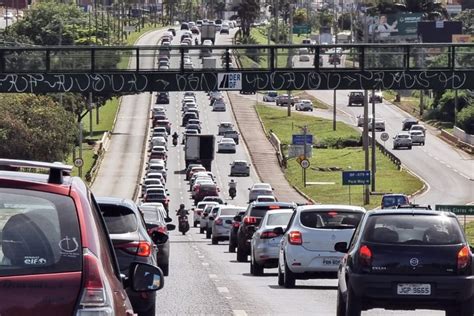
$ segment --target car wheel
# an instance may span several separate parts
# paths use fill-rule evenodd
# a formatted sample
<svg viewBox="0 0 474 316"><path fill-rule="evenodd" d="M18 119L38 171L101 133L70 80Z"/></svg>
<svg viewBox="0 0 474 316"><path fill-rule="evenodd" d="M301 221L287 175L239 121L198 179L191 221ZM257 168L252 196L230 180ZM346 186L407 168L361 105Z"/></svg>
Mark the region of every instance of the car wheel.
<svg viewBox="0 0 474 316"><path fill-rule="evenodd" d="M205 230L206 229L202 227L201 226L199 231L201 235L202 234L203 234Z"/></svg>
<svg viewBox="0 0 474 316"><path fill-rule="evenodd" d="M350 284L347 284L347 290L346 305L345 307L346 311L345 315L348 316L360 316L361 314L361 303L360 299L356 297L354 292L351 287Z"/></svg>
<svg viewBox="0 0 474 316"><path fill-rule="evenodd" d="M349 103L348 106L351 107L352 105L352 103Z"/></svg>
<svg viewBox="0 0 474 316"><path fill-rule="evenodd" d="M193 226L193 227L197 227L197 221L194 221Z"/></svg>
<svg viewBox="0 0 474 316"><path fill-rule="evenodd" d="M212 242L213 245L217 245L218 243L218 239L214 237L213 237L211 242Z"/></svg>
<svg viewBox="0 0 474 316"><path fill-rule="evenodd" d="M236 248L235 245L234 245L230 242L229 241L229 245L228 249L229 253L235 253Z"/></svg>
<svg viewBox="0 0 474 316"><path fill-rule="evenodd" d="M152 316L156 315L156 295L152 295L155 297L151 300L153 300L153 304L151 304L151 306L148 310L141 312L138 313L139 316Z"/></svg>
<svg viewBox="0 0 474 316"><path fill-rule="evenodd" d="M241 250L242 247L237 247L237 261L240 262L247 262L247 257L248 257L246 253Z"/></svg>
<svg viewBox="0 0 474 316"><path fill-rule="evenodd" d="M211 237L211 232L212 234L211 229L208 228L206 231L206 239L210 239Z"/></svg>
<svg viewBox="0 0 474 316"><path fill-rule="evenodd" d="M278 285L280 286L284 286L284 278L283 271L282 273L279 263L278 265Z"/></svg>
<svg viewBox="0 0 474 316"><path fill-rule="evenodd" d="M166 265L162 265L158 266L160 267L162 271L164 276L168 276L169 274L169 264L164 264Z"/></svg>
<svg viewBox="0 0 474 316"><path fill-rule="evenodd" d="M341 291L338 288L337 293L337 307L336 316L345 316L346 314L345 303L343 299Z"/></svg>
<svg viewBox="0 0 474 316"><path fill-rule="evenodd" d="M293 288L295 285L295 276L293 272L289 269L285 259L284 265L285 269L283 277L284 285L285 288Z"/></svg>
<svg viewBox="0 0 474 316"><path fill-rule="evenodd" d="M412 146L408 146L408 149L411 150L412 148Z"/></svg>
<svg viewBox="0 0 474 316"><path fill-rule="evenodd" d="M250 264L251 268L251 274L257 276L262 276L264 272L264 270L263 266L259 265L255 260L253 255L251 255L251 262Z"/></svg>

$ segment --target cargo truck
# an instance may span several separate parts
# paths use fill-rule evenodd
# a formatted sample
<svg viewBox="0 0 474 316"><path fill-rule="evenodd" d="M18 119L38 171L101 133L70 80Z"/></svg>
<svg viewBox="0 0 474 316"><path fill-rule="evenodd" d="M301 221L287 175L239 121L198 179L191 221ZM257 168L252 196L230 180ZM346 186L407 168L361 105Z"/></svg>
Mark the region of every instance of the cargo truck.
<svg viewBox="0 0 474 316"><path fill-rule="evenodd" d="M217 27L215 24L203 24L201 28L201 45L203 44L206 39L211 40L213 45L215 43L215 39L216 35Z"/></svg>
<svg viewBox="0 0 474 316"><path fill-rule="evenodd" d="M205 170L211 171L211 166L214 156L215 148L214 150L215 139L214 135L186 135L185 150L185 163L187 168L189 164L195 163L199 163L203 165L207 169Z"/></svg>

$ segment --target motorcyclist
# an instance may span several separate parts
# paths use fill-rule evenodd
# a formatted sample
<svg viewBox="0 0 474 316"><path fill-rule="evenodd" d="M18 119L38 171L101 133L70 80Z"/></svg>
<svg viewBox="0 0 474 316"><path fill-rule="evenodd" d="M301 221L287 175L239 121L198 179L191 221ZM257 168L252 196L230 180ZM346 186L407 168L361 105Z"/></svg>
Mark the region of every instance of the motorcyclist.
<svg viewBox="0 0 474 316"><path fill-rule="evenodd" d="M176 215L179 217L184 216L190 215L189 214L188 210L185 209L185 205L183 204L181 204L179 209L176 211Z"/></svg>
<svg viewBox="0 0 474 316"><path fill-rule="evenodd" d="M175 131L172 136L173 140L173 144L177 144L178 142L178 140L179 136L177 132Z"/></svg>
<svg viewBox="0 0 474 316"><path fill-rule="evenodd" d="M228 185L229 187L229 194L233 200L233 198L234 198L236 194L236 190L237 182L235 182L232 178Z"/></svg>

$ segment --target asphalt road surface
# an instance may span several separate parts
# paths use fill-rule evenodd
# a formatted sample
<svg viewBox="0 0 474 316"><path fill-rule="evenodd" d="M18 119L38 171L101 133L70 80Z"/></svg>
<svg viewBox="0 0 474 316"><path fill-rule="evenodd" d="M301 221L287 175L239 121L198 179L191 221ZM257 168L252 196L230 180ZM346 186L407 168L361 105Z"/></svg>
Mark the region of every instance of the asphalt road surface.
<svg viewBox="0 0 474 316"><path fill-rule="evenodd" d="M280 288L277 284L276 269L267 269L263 277L252 277L249 272L249 263L237 263L235 254L228 253L227 241L214 245L200 233L198 228L193 228L184 236L175 231L171 232L170 267L170 276L166 278L164 288L158 293L157 308L157 315L336 315L336 280L306 280L298 281L295 289ZM93 188L95 194L101 196L111 195L133 198L141 175L142 163L146 156L146 150L142 147L146 143L148 130L149 110L154 101L154 96L146 93L123 98L117 122L108 151L105 156ZM227 193L227 184L229 180L229 164L235 159L250 159L243 142L239 142L237 154L217 154L212 168L221 189L221 195L229 203L244 206L248 196L248 187L259 179L253 169L249 177L236 178L239 185L236 200L229 200ZM170 193L171 205L171 214L181 202L191 207L187 183L183 180L184 158L183 146L171 147L168 156L168 180L167 187ZM206 94L201 92L197 94L200 114L204 127L203 133L217 134L217 124L222 121L234 121L229 107L226 112L212 113ZM181 100L183 93L170 93L170 101L167 112L172 124L172 133L178 128L180 132L184 129L179 126ZM363 315L415 315L415 312L372 310ZM140 45L153 45L158 41L160 32L153 32L141 38ZM442 315L432 311L416 311L416 315ZM154 61L150 58L141 62L152 65ZM218 43L230 38L218 36Z"/></svg>

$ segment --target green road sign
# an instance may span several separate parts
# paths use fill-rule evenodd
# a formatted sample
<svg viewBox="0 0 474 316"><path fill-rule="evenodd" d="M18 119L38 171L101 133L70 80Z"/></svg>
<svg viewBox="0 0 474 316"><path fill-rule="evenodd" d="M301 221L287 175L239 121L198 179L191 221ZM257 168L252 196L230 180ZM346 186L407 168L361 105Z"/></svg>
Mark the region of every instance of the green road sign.
<svg viewBox="0 0 474 316"><path fill-rule="evenodd" d="M439 211L444 211L451 212L457 215L474 215L474 205L435 205L435 209Z"/></svg>
<svg viewBox="0 0 474 316"><path fill-rule="evenodd" d="M293 28L293 34L307 34L311 33L311 26L309 25L294 25Z"/></svg>

